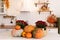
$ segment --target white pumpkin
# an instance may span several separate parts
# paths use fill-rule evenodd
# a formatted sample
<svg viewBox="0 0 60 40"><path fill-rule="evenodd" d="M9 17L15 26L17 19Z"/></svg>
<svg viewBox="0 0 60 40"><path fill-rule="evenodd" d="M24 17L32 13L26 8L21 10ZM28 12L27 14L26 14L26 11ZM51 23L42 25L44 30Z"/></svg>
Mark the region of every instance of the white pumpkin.
<svg viewBox="0 0 60 40"><path fill-rule="evenodd" d="M23 29L18 30L14 29L11 31L11 35L15 37L20 36L21 36L21 34L23 31Z"/></svg>

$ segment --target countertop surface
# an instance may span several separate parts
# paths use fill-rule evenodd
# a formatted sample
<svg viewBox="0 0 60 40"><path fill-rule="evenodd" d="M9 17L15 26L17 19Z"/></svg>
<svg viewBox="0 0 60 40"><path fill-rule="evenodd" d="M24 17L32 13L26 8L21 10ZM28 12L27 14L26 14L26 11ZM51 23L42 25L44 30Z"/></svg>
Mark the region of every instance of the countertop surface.
<svg viewBox="0 0 60 40"><path fill-rule="evenodd" d="M58 34L58 29L47 29L47 35L42 38L38 39L31 38L31 39L24 38L20 37L12 37L11 34L11 30L13 29L0 29L0 40L60 40L60 34Z"/></svg>

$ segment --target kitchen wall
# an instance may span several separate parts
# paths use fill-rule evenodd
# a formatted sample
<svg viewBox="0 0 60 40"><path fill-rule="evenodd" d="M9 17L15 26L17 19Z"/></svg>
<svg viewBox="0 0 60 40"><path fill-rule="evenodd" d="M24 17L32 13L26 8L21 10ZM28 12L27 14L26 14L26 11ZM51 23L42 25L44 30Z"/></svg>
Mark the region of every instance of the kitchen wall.
<svg viewBox="0 0 60 40"><path fill-rule="evenodd" d="M45 13L41 12L41 14L38 13L37 10L38 12L38 7L35 7L34 2L35 1L37 0L9 0L10 4L10 8L9 8L7 12L6 10L7 13L5 14L16 16L16 19L19 19L27 21L30 25L31 24L36 25L34 23L39 20L47 21L46 20L49 15L50 15L49 12L43 12ZM58 10L60 10L59 6L60 8L59 2L60 4L59 0L49 0L50 4L49 5L50 9L54 12L51 13L53 13L58 17L60 17L60 11ZM4 19L1 15L0 17L0 24L3 23L6 25L13 25L9 22L12 20L8 19ZM27 13L25 12L19 12L22 11L29 11ZM13 23L14 26L15 22L15 20ZM3 21L2 22L2 20L3 20Z"/></svg>

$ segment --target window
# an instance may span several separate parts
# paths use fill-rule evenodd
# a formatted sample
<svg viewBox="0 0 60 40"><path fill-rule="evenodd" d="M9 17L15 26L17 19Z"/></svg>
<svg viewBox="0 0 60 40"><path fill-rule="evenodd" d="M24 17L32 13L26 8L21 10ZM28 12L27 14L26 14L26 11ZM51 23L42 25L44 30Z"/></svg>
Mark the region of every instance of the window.
<svg viewBox="0 0 60 40"><path fill-rule="evenodd" d="M4 13L4 4L3 0L0 0L0 13Z"/></svg>

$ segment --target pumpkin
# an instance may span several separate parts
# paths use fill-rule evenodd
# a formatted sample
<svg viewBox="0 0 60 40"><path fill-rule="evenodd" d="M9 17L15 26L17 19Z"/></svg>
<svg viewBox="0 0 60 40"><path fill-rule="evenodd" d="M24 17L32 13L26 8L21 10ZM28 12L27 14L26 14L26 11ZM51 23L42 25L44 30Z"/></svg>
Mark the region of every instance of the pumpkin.
<svg viewBox="0 0 60 40"><path fill-rule="evenodd" d="M41 29L40 28L36 28L33 32L33 37L36 38L42 38L44 35L44 31Z"/></svg>
<svg viewBox="0 0 60 40"><path fill-rule="evenodd" d="M32 34L30 33L26 33L26 38L32 38Z"/></svg>
<svg viewBox="0 0 60 40"><path fill-rule="evenodd" d="M18 30L14 29L11 31L11 35L14 37L21 36L21 33L24 31L22 29Z"/></svg>
<svg viewBox="0 0 60 40"><path fill-rule="evenodd" d="M47 5L45 5L41 6L42 7L38 10L41 11L49 11L49 9Z"/></svg>
<svg viewBox="0 0 60 40"><path fill-rule="evenodd" d="M47 10L47 6L45 5L44 5L40 8L43 10Z"/></svg>
<svg viewBox="0 0 60 40"><path fill-rule="evenodd" d="M26 32L23 31L22 33L22 37L25 37L26 36Z"/></svg>
<svg viewBox="0 0 60 40"><path fill-rule="evenodd" d="M51 23L52 24L56 22L57 20L56 16L53 14L52 14L47 18L47 22Z"/></svg>
<svg viewBox="0 0 60 40"><path fill-rule="evenodd" d="M24 31L27 32L32 32L33 31L35 27L31 25L27 25L29 26L25 26Z"/></svg>
<svg viewBox="0 0 60 40"><path fill-rule="evenodd" d="M15 27L16 30L20 30L21 28L21 26L17 25Z"/></svg>

